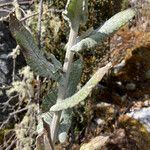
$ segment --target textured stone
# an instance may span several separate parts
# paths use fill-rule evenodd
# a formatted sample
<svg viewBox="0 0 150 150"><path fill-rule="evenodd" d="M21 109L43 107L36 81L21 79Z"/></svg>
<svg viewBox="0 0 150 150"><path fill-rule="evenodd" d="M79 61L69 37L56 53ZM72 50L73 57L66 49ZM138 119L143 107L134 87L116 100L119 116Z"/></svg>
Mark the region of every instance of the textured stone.
<svg viewBox="0 0 150 150"><path fill-rule="evenodd" d="M128 114L128 116L133 117L135 119L139 120L146 128L149 133L150 133L150 107L146 108L143 108L137 111L134 111Z"/></svg>

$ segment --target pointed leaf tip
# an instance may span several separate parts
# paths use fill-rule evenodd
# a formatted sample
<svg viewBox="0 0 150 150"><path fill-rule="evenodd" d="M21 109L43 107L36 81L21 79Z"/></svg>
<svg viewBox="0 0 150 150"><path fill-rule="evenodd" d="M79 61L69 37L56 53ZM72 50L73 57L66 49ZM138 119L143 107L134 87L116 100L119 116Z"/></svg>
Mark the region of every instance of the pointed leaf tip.
<svg viewBox="0 0 150 150"><path fill-rule="evenodd" d="M61 65L53 55L52 60L51 58L52 63L48 61L47 60L43 55L41 50L38 47L32 35L28 29L17 19L15 13L11 13L10 16L10 29L13 36L14 37L21 48L21 50L25 58L27 63L31 68L31 69L39 75L43 77L49 77L55 80L58 80L60 76L60 74L59 70L61 69Z"/></svg>

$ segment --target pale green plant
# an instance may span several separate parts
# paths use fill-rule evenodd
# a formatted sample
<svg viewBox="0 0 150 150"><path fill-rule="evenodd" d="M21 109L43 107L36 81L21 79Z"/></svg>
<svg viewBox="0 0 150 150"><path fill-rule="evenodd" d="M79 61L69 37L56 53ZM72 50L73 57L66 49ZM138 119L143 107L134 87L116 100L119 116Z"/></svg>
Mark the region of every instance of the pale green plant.
<svg viewBox="0 0 150 150"><path fill-rule="evenodd" d="M72 108L84 100L90 94L92 90L100 81L112 66L111 62L104 67L100 68L96 72L86 84L77 92L77 86L80 81L80 78L82 74L83 67L83 62L81 54L78 53L85 49L91 48L103 42L107 38L113 34L121 27L134 17L135 11L131 9L128 9L117 14L112 17L96 30L88 30L85 34L78 37L78 33L80 25L84 25L88 18L88 0L68 0L65 10L63 14L64 19L68 21L70 29L69 39L66 48L66 54L63 66L57 58L51 53L51 62L47 61L42 52L38 47L31 34L17 19L14 13L10 15L10 27L12 34L20 46L28 64L32 69L36 73L40 76L45 77L51 78L57 82L58 88L50 92L47 97L44 101L46 105L50 107L48 112L46 112L39 117L44 118L39 121L38 129L39 135L42 131L43 133L41 136L45 135L49 142L48 145L45 142L45 146L49 146L53 149L57 138L60 142L64 142L66 140L67 134L71 124ZM45 134L45 123L49 125L49 129ZM76 55L80 57L75 62L74 58L74 54L78 54Z"/></svg>

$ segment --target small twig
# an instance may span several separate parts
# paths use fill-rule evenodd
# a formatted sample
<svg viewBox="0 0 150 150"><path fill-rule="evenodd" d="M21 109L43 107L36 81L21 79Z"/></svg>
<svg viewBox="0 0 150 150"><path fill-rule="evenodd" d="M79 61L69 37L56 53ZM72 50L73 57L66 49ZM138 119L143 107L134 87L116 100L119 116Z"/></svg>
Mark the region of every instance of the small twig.
<svg viewBox="0 0 150 150"><path fill-rule="evenodd" d="M11 13L13 11L6 9L0 9L0 12L4 12Z"/></svg>
<svg viewBox="0 0 150 150"><path fill-rule="evenodd" d="M52 141L51 136L50 127L44 120L43 118L42 120L43 122L44 132L46 135L48 139L48 140L50 147L51 145L50 150L54 150L54 143Z"/></svg>
<svg viewBox="0 0 150 150"><path fill-rule="evenodd" d="M10 101L11 101L15 98L19 96L19 94L12 96L5 102L0 105L4 105L2 106L3 112L5 111L7 107L11 107L10 103L9 105Z"/></svg>
<svg viewBox="0 0 150 150"><path fill-rule="evenodd" d="M19 5L26 5L27 4L32 5L34 2L34 0L30 1L19 2ZM0 7L11 6L13 5L13 2L10 2L2 4L1 3Z"/></svg>
<svg viewBox="0 0 150 150"><path fill-rule="evenodd" d="M37 33L38 47L41 48L41 22L43 11L43 0L40 0L39 5L39 14L38 19L37 32Z"/></svg>
<svg viewBox="0 0 150 150"><path fill-rule="evenodd" d="M22 22L26 20L39 14L37 11L36 13L34 13L25 17L20 20Z"/></svg>
<svg viewBox="0 0 150 150"><path fill-rule="evenodd" d="M28 107L24 107L26 108L23 108L14 112L13 112L8 115L12 116L22 112L28 109Z"/></svg>
<svg viewBox="0 0 150 150"><path fill-rule="evenodd" d="M39 50L41 47L41 29L42 23L41 22L43 11L43 0L38 0L40 1L39 4L38 20L37 29L37 38ZM40 80L38 75L37 77L37 87L36 96L35 94L36 103L38 106L38 114L40 112L39 107L40 92Z"/></svg>
<svg viewBox="0 0 150 150"><path fill-rule="evenodd" d="M26 81L25 77L23 80L24 80L26 86L29 99L27 105L29 105L31 103L32 99L32 95L27 83L26 83L25 79Z"/></svg>
<svg viewBox="0 0 150 150"><path fill-rule="evenodd" d="M1 124L0 129L1 130L9 121L11 117L10 115L7 119L8 120L6 120Z"/></svg>
<svg viewBox="0 0 150 150"><path fill-rule="evenodd" d="M42 14L44 15L48 13L48 12L52 12L61 13L65 10L61 9L61 10L54 9L50 9L48 10ZM38 15L39 13L40 12L36 12L32 14L25 17L20 20L20 21L24 21L30 18Z"/></svg>
<svg viewBox="0 0 150 150"><path fill-rule="evenodd" d="M35 110L31 112L33 113L29 115L31 116L29 117L35 118L33 119L32 120L29 125L27 129L27 133L28 133L30 137L33 137L34 133L36 132L34 128L33 127L35 123L37 115L37 111ZM30 110L29 108L27 113L30 111L31 107L30 106ZM32 129L32 133L31 135L31 131Z"/></svg>
<svg viewBox="0 0 150 150"><path fill-rule="evenodd" d="M16 137L15 141L14 139L9 146L9 147L6 148L6 150L11 150L13 145L16 143L17 139Z"/></svg>
<svg viewBox="0 0 150 150"><path fill-rule="evenodd" d="M25 107L25 108L18 110L14 112L10 113L7 119L7 120L4 121L0 127L0 131L7 123L8 125L9 120L15 115L24 111L28 109L28 107Z"/></svg>
<svg viewBox="0 0 150 150"><path fill-rule="evenodd" d="M40 97L40 93L41 85L39 76L37 76L36 80L37 78L36 82L37 82L36 88L35 101L37 102L35 102L38 106L38 114L40 111L39 107Z"/></svg>
<svg viewBox="0 0 150 150"><path fill-rule="evenodd" d="M15 80L15 72L16 68L15 70L16 64L16 58L14 58L13 61L13 65L12 78L12 82L16 81Z"/></svg>
<svg viewBox="0 0 150 150"><path fill-rule="evenodd" d="M12 142L14 137L15 139L15 133L13 133L10 138L5 142L7 143L4 143L3 147L6 148L8 147L9 144L9 148L11 146L10 141L12 144L11 140Z"/></svg>
<svg viewBox="0 0 150 150"><path fill-rule="evenodd" d="M11 88L13 86L8 85L4 83L2 87L1 85L0 88L2 90L7 90Z"/></svg>

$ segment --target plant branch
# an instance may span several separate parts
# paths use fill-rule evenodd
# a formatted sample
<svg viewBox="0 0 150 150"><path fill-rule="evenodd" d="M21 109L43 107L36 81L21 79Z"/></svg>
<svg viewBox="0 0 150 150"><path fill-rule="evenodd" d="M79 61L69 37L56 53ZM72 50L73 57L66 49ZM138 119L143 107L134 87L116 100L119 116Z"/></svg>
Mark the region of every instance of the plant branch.
<svg viewBox="0 0 150 150"><path fill-rule="evenodd" d="M63 9L59 10L51 8L51 9L48 10L43 13L43 15L47 14L49 12L53 12L62 13L64 10ZM36 12L30 15L28 15L20 20L20 21L24 21L30 18L38 15L39 13L40 12Z"/></svg>
<svg viewBox="0 0 150 150"><path fill-rule="evenodd" d="M10 13L11 11L12 10L4 9L0 9L0 12L5 12Z"/></svg>
<svg viewBox="0 0 150 150"><path fill-rule="evenodd" d="M34 3L34 0L30 1L19 2L19 5L24 5L29 4L30 5ZM1 3L0 7L11 6L13 5L13 2L10 2L2 4Z"/></svg>
<svg viewBox="0 0 150 150"><path fill-rule="evenodd" d="M41 22L43 11L43 0L40 0L39 5L39 12L38 21L37 30L37 34L38 46L40 50L41 47Z"/></svg>

